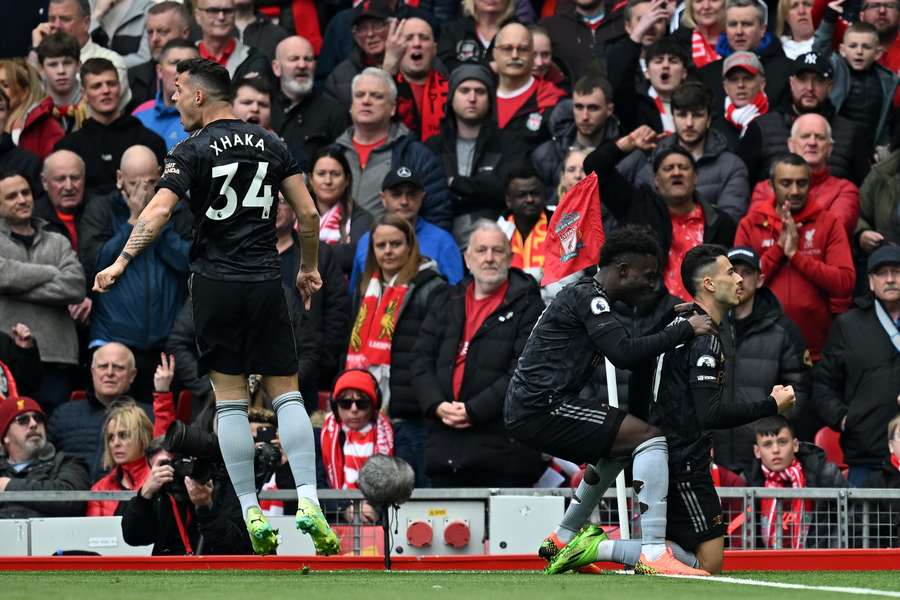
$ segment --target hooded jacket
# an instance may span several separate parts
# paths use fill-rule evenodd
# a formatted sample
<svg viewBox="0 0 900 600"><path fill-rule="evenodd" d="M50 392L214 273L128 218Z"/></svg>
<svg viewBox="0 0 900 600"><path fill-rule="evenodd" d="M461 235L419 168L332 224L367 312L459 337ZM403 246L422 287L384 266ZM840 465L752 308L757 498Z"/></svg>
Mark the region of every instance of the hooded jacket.
<svg viewBox="0 0 900 600"><path fill-rule="evenodd" d="M726 363L726 395L747 402L766 397L774 385L793 385L797 399L795 412L802 410L808 399L809 370L804 361L805 343L797 325L786 317L775 295L765 286L756 291L752 312L744 319L736 320L732 310L720 327L723 341L731 360ZM755 442L755 434L751 423L731 429L713 431L715 462L737 472L745 472L750 470L755 461L752 449Z"/></svg>
<svg viewBox="0 0 900 600"><path fill-rule="evenodd" d="M35 339L39 341L40 361L73 365L78 364L78 342L75 327L66 306L84 300L86 286L84 272L68 238L45 229L46 223L39 219L31 219L35 234L30 249L14 237L6 220L0 218L0 330L8 331L19 322L29 326Z"/></svg>
<svg viewBox="0 0 900 600"><path fill-rule="evenodd" d="M734 245L748 245L760 255L762 272L766 279L766 284L780 301L787 316L799 326L807 345L813 362L817 361L832 320L832 304L834 300L848 297L853 289L855 273L851 250L844 228L837 218L816 202L807 201L806 205L793 216L798 232L798 248L793 257L788 259L777 242L782 230L781 219L772 203L753 205L748 213L739 223Z"/></svg>
<svg viewBox="0 0 900 600"><path fill-rule="evenodd" d="M86 189L96 193L106 194L115 191L116 171L119 167L122 155L129 147L138 144L147 146L156 154L158 162L162 165L167 151L165 142L160 136L146 128L136 117L123 114L106 126L91 118L85 121L81 129L64 137L54 146L54 150L71 150L84 159L86 170Z"/></svg>
<svg viewBox="0 0 900 600"><path fill-rule="evenodd" d="M898 220L898 204L900 204L900 150L896 150L885 159L874 166L860 188L860 213L855 232L856 236L866 231L875 231L885 236L889 241L900 242L900 230Z"/></svg>
<svg viewBox="0 0 900 600"><path fill-rule="evenodd" d="M601 145L586 158L584 165L586 173L596 172L600 183L600 202L610 211L620 224L648 225L655 233L660 244L665 263L672 244L672 226L669 210L665 202L656 191L647 186L636 187L619 174L614 166L626 155L617 148L615 141L610 141ZM735 232L735 223L726 213L708 204L701 198L696 198L702 209L705 222L703 238L704 243L713 243L731 247Z"/></svg>
<svg viewBox="0 0 900 600"><path fill-rule="evenodd" d="M813 391L819 416L831 429L840 430L841 422L847 418L840 440L847 465L877 465L885 458L888 450L885 438L885 426L897 413L897 394L900 389L900 355L877 318L872 295L857 298L854 308L836 318L822 352L822 359L813 370Z"/></svg>
<svg viewBox="0 0 900 600"><path fill-rule="evenodd" d="M701 199L722 211L737 222L746 212L749 204L750 192L747 169L742 160L735 154L728 150L726 138L715 130L709 129L704 142L702 157L696 160L697 177L696 192ZM660 141L653 153L646 153L636 150L619 163L616 168L622 175L636 186L654 186L653 159L660 153L677 144L677 135L671 135Z"/></svg>
<svg viewBox="0 0 900 600"><path fill-rule="evenodd" d="M36 492L89 490L90 481L86 464L81 458L62 452L57 452L52 444L48 442L33 461L22 470L18 470L9 463L7 456L0 456L0 477L10 478L5 491L12 492ZM72 517L84 515L85 502L81 501L9 502L0 503L0 519L22 519L56 517Z"/></svg>
<svg viewBox="0 0 900 600"><path fill-rule="evenodd" d="M848 237L852 236L859 220L860 214L860 196L858 187L849 180L831 175L830 171L827 167L821 171L811 174L809 197L820 204L822 208L837 217L847 233ZM751 199L751 204L762 203L774 204L775 195L769 178L756 184Z"/></svg>
<svg viewBox="0 0 900 600"><path fill-rule="evenodd" d="M443 25L438 43L437 56L450 73L462 63L478 63L486 65L491 61L490 51L493 46L492 42L487 48L483 45L476 31L476 20L470 16L464 16Z"/></svg>
<svg viewBox="0 0 900 600"><path fill-rule="evenodd" d="M599 27L592 29L576 12L575 2L568 0L559 0L556 13L552 16L541 19L540 24L547 29L554 44L554 55L565 64L576 80L585 74L592 63L604 63L607 59L607 45L625 35L623 14L627 2L619 0L603 0L605 17Z"/></svg>
<svg viewBox="0 0 900 600"><path fill-rule="evenodd" d="M448 192L446 174L438 159L401 124L392 123L384 144L372 150L366 168L362 169L352 141L353 127L348 128L335 142L343 149L351 168L353 181L352 196L357 204L376 218L385 213L380 197L382 181L389 171L405 166L418 176L423 183L426 193L419 216L444 229L449 229L452 221L452 204Z"/></svg>
<svg viewBox="0 0 900 600"><path fill-rule="evenodd" d="M522 486L531 486L543 470L543 461L539 452L512 440L506 432L503 420L503 408L506 390L520 354L544 306L537 283L519 269L513 268L509 271L509 286L499 307L487 317L469 343L465 360L466 364L458 399L465 404L472 428L454 429L443 424L434 412L440 403L454 401L453 376L460 344L466 327L466 306L468 289L474 282L469 278L441 292L430 307L415 345L412 369L420 407L427 419L426 462L428 474L450 477L458 471L494 473L505 478L518 477Z"/></svg>
<svg viewBox="0 0 900 600"><path fill-rule="evenodd" d="M562 171L563 162L569 149L577 145L577 131L573 111L573 100L564 98L553 110L550 116L548 125L552 138L538 146L532 154L531 161L539 177L546 186L555 186L559 181ZM611 115L604 124L601 142L618 138L621 134L621 128L617 117Z"/></svg>

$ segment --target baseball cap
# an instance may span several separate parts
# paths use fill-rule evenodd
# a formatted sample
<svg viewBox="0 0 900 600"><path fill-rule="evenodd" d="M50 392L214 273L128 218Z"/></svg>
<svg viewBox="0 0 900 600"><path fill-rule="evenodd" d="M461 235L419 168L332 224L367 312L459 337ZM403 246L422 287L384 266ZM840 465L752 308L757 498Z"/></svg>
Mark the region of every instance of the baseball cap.
<svg viewBox="0 0 900 600"><path fill-rule="evenodd" d="M811 71L816 73L824 79L833 79L833 68L829 59L815 52L808 52L798 56L795 60L792 68L791 75L797 75L803 72Z"/></svg>
<svg viewBox="0 0 900 600"><path fill-rule="evenodd" d="M383 0L366 0L354 9L352 21L351 25L355 25L361 20L365 18L370 18L382 20L386 20L392 16L392 12L387 3Z"/></svg>
<svg viewBox="0 0 900 600"><path fill-rule="evenodd" d="M373 403L377 400L377 395L375 378L370 374L358 369L352 369L346 371L339 375L335 383L333 391L333 396L336 400L344 391L351 390L356 390L370 398Z"/></svg>
<svg viewBox="0 0 900 600"><path fill-rule="evenodd" d="M11 423L18 415L29 412L36 412L45 417L47 416L40 406L34 399L27 397L10 397L0 401L0 436L5 435Z"/></svg>
<svg viewBox="0 0 900 600"><path fill-rule="evenodd" d="M900 265L900 246L893 244L885 244L876 249L869 257L867 265L867 273L871 274L882 266L887 265Z"/></svg>
<svg viewBox="0 0 900 600"><path fill-rule="evenodd" d="M401 184L410 184L420 189L424 190L424 186L419 177L415 174L411 168L402 165L397 168L390 171L383 180L381 189L384 191Z"/></svg>
<svg viewBox="0 0 900 600"><path fill-rule="evenodd" d="M758 271L760 270L760 259L755 250L748 246L740 246L730 249L727 255L732 264L738 263L742 263Z"/></svg>
<svg viewBox="0 0 900 600"><path fill-rule="evenodd" d="M724 60L723 65L723 76L727 74L732 68L740 68L753 75L760 74L765 74L764 68L756 54L746 51L740 51L733 53Z"/></svg>

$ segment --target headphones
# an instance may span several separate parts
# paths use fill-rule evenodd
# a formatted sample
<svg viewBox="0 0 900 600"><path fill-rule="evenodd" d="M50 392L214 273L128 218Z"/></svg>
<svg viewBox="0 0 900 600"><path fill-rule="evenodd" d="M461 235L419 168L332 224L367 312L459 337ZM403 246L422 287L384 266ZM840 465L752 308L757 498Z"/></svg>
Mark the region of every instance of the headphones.
<svg viewBox="0 0 900 600"><path fill-rule="evenodd" d="M376 421L383 402L381 390L377 380L373 374L365 369L355 368L353 369L347 369L343 371L335 378L335 382L346 373L355 372L363 373L370 378L375 390L375 397L373 401L372 422ZM337 400L332 393L329 398L329 402L330 408L337 422L341 422L337 408ZM365 395L367 395L361 390L357 390ZM334 385L332 385L332 390L334 389ZM357 389L355 388L347 388L350 389Z"/></svg>

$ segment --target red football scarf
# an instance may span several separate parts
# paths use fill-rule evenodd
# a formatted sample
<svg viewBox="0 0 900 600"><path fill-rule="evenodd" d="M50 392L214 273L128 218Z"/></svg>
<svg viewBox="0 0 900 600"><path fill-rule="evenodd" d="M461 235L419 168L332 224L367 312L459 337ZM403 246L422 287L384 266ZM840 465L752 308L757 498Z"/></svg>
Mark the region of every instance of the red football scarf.
<svg viewBox="0 0 900 600"><path fill-rule="evenodd" d="M892 454L890 458L891 463L893 467L899 471L900 471L900 460L897 456Z"/></svg>
<svg viewBox="0 0 900 600"><path fill-rule="evenodd" d="M744 135L748 126L754 119L767 113L769 109L768 99L765 93L761 91L752 99L751 103L741 108L736 108L730 98L726 97L725 102L725 119L736 128L741 130L741 137Z"/></svg>
<svg viewBox="0 0 900 600"><path fill-rule="evenodd" d="M544 250L544 273L541 283L544 287L567 276L597 264L605 237L602 221L598 179L596 173L591 173L575 185L561 198L549 224Z"/></svg>
<svg viewBox="0 0 900 600"><path fill-rule="evenodd" d="M777 538L776 534L778 525L782 528L783 547L801 548L806 535L807 526L803 524L804 513L813 509L813 501L797 498L792 500L790 511L782 511L782 520L780 524L776 523L777 500L772 498L761 499L761 508L763 516L765 530L764 535L767 546L771 548L775 546ZM761 465L765 480L764 487L769 488L806 488L806 481L802 466L796 457L788 468L779 472L774 472Z"/></svg>
<svg viewBox="0 0 900 600"><path fill-rule="evenodd" d="M341 227L340 229L342 215L341 204L335 203L331 208L327 210L320 220L320 232L319 237L320 241L330 244L335 244L341 242L342 236Z"/></svg>
<svg viewBox="0 0 900 600"><path fill-rule="evenodd" d="M383 285L378 273L373 273L357 315L351 334L345 369L357 368L366 369L373 365L390 365L392 339L404 297L408 290L408 285Z"/></svg>
<svg viewBox="0 0 900 600"><path fill-rule="evenodd" d="M375 454L393 455L394 440L392 426L385 415L379 411L374 427L371 423L359 431L352 430L337 421L333 412L326 416L322 426L321 437L322 458L328 480L329 486L334 489L357 489L358 473L368 458ZM340 432L344 432L344 444L340 442Z"/></svg>
<svg viewBox="0 0 900 600"><path fill-rule="evenodd" d="M675 133L674 119L670 109L667 109L665 103L656 90L651 86L648 91L648 95L653 101L660 115L663 131L667 133Z"/></svg>
<svg viewBox="0 0 900 600"><path fill-rule="evenodd" d="M0 361L0 377L2 377L2 381L0 381L0 400L10 397L13 398L18 397L18 393L16 383L11 372L4 362Z"/></svg>
<svg viewBox="0 0 900 600"><path fill-rule="evenodd" d="M721 58L715 50L715 48L709 44L703 35L695 29L692 34L692 59L697 69L699 69L706 65L716 61Z"/></svg>
<svg viewBox="0 0 900 600"><path fill-rule="evenodd" d="M418 108L418 123L421 129L420 141L424 141L429 138L440 133L440 125L444 115L449 84L448 79L433 68L425 83L421 105L416 106L416 100L412 97L399 97L397 103L397 110L403 123L412 131L417 130L416 115L416 108ZM402 74L398 74L396 79L399 86L403 86L406 82Z"/></svg>

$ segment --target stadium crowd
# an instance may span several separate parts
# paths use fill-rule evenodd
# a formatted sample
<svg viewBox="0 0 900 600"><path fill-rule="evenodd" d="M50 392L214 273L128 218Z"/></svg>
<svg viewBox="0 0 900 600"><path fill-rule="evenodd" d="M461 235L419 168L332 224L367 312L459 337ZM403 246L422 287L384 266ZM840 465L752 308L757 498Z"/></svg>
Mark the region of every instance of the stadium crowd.
<svg viewBox="0 0 900 600"><path fill-rule="evenodd" d="M160 492L176 478L171 455L156 440L177 420L212 431L212 388L200 365L188 296L193 216L181 205L158 240L136 259L113 292L92 294L93 276L117 258L157 183L166 152L187 137L173 101L177 61L199 57L225 65L233 78L233 113L280 135L300 165L320 213L319 269L325 285L306 311L295 287L300 245L293 210L280 201L274 225L300 360L300 385L319 430L319 487L354 489L362 463L375 452L407 459L420 487L517 487L570 485L580 467L529 449L507 436L502 410L508 382L529 334L554 290L541 284L545 268L575 245L557 235L569 202L598 215L605 233L625 224L651 227L662 250L659 288L651 303L611 308L635 336L652 331L676 304L690 299L679 275L686 251L701 243L721 243L744 281L744 296L720 327L729 360L727 394L750 398L778 384L793 385L799 402L791 414L716 434L710 467L721 486L900 488L900 65L900 2L892 0L418 0L37 0L0 5L0 490L140 490L131 502L0 503L0 517L131 515L126 540L188 550L202 532L208 551L245 552L249 541L227 516L234 504L227 481L214 473L204 485L188 477L178 506L160 508ZM269 399L257 389L251 421L260 444L278 441ZM619 399L636 415L647 415L646 400L627 372L618 371ZM776 527L773 504L762 502L759 536L771 545ZM291 489L290 471L279 466L262 487ZM583 393L606 400L606 376L601 368ZM803 545L799 526L785 524L784 544ZM577 244L599 245L603 234L584 228ZM800 500L783 512L802 519L812 508ZM377 512L363 503L360 518L374 522ZM281 502L268 502L268 513L289 512ZM900 545L900 519L890 535Z"/></svg>

